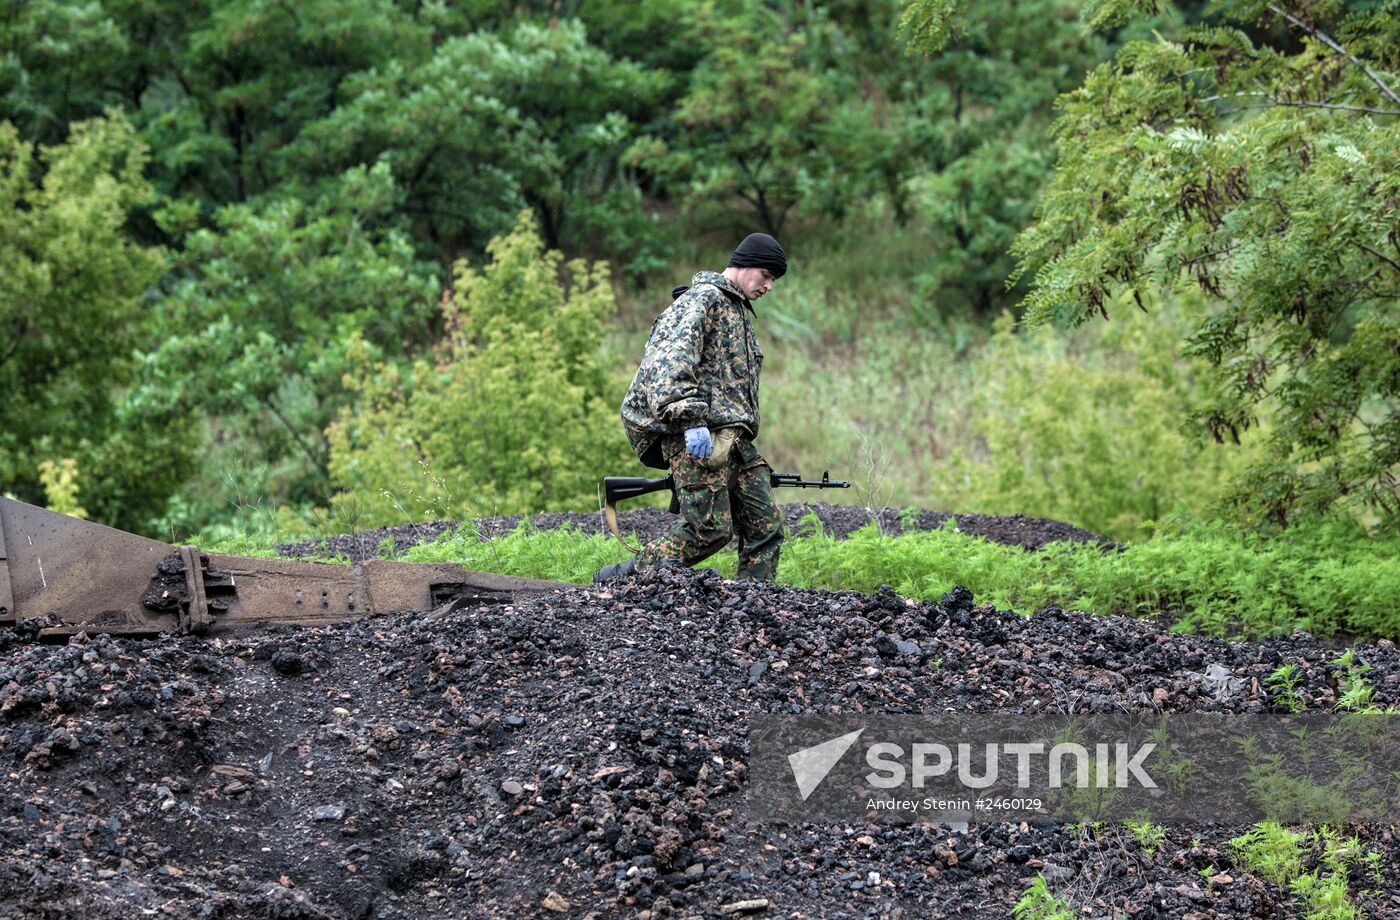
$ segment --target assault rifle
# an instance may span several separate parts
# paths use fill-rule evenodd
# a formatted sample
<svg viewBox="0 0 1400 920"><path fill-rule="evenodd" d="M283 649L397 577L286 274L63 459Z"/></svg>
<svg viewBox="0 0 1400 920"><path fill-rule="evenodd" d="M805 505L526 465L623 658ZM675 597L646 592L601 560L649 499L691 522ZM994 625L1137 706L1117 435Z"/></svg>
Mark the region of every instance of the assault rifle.
<svg viewBox="0 0 1400 920"><path fill-rule="evenodd" d="M618 539L622 539L617 523L615 506L617 502L664 490L672 492L668 511L675 514L680 512L678 496L672 476L649 479L642 477L604 477L603 482L603 510L605 519L610 529ZM851 488L851 482L831 479L828 471L824 471L820 480L806 480L796 473L770 473L770 485L775 488L781 487L827 489L834 488Z"/></svg>

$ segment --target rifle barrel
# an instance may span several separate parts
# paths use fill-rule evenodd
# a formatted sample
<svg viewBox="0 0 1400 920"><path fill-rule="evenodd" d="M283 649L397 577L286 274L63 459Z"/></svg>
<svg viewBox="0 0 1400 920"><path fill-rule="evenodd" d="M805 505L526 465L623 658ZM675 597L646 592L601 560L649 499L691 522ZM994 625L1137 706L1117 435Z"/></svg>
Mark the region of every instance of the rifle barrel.
<svg viewBox="0 0 1400 920"><path fill-rule="evenodd" d="M796 473L772 473L770 480L772 487L788 487L824 489L829 488L851 488L851 482L830 479L829 471L823 471L821 480L806 480Z"/></svg>
<svg viewBox="0 0 1400 920"><path fill-rule="evenodd" d="M680 510L672 476L651 479L640 477L604 477L603 482L605 501L607 505L614 505L618 502L659 491L670 490L672 494L670 510L674 514ZM830 479L829 471L823 471L822 478L818 480L806 480L796 473L770 473L770 483L772 487L814 488L818 489L839 488L851 488L851 482Z"/></svg>

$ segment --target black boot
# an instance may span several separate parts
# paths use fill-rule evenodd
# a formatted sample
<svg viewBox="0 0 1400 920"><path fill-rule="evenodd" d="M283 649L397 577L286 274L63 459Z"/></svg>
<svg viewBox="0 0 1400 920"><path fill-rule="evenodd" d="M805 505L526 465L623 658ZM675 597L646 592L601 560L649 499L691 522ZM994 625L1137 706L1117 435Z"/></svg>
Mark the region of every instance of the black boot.
<svg viewBox="0 0 1400 920"><path fill-rule="evenodd" d="M621 563L607 565L599 569L593 577L593 583L597 584L629 576L636 572L636 559L630 559Z"/></svg>

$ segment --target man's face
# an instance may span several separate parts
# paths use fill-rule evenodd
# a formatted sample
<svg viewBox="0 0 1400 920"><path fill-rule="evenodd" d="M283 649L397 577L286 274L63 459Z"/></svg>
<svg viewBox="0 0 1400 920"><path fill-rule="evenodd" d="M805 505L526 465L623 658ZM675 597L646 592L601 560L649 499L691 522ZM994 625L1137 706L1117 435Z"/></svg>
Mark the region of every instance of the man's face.
<svg viewBox="0 0 1400 920"><path fill-rule="evenodd" d="M756 300L773 289L774 277L768 269L759 267L746 267L738 270L736 281L746 297L750 300Z"/></svg>

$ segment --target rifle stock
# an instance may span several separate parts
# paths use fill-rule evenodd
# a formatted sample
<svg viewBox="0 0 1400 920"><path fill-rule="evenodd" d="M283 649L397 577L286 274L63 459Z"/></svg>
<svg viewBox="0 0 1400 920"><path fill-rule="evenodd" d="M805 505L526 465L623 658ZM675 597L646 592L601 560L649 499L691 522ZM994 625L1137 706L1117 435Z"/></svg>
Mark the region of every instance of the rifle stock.
<svg viewBox="0 0 1400 920"><path fill-rule="evenodd" d="M663 490L670 490L671 496L670 513L679 513L679 504L672 476L651 479L640 477L606 477L603 481L605 502L607 506L613 506L620 501Z"/></svg>

